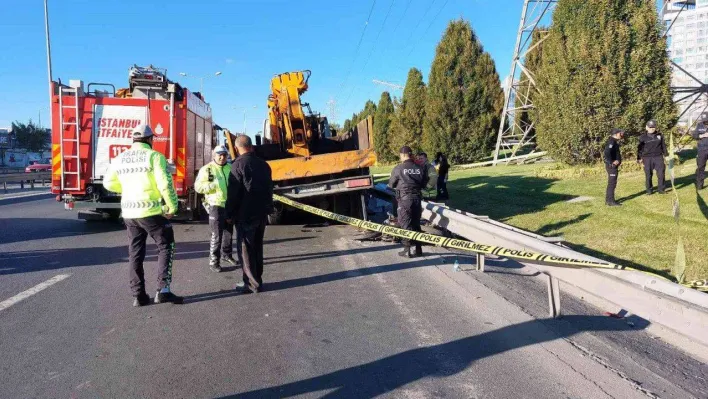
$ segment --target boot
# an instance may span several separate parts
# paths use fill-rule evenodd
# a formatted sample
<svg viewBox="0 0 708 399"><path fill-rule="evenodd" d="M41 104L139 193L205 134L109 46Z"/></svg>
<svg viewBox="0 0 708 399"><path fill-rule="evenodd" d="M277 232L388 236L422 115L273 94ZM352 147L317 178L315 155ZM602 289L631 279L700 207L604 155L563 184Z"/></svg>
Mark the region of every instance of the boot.
<svg viewBox="0 0 708 399"><path fill-rule="evenodd" d="M142 292L136 296L135 297L133 304L134 307L139 307L144 306L150 303L150 297L144 292Z"/></svg>
<svg viewBox="0 0 708 399"><path fill-rule="evenodd" d="M416 257L420 257L423 256L422 246L420 244L416 244L415 255Z"/></svg>
<svg viewBox="0 0 708 399"><path fill-rule="evenodd" d="M408 258L412 258L413 256L410 252L410 246L404 246L402 250L403 251L398 252L398 255L402 257Z"/></svg>
<svg viewBox="0 0 708 399"><path fill-rule="evenodd" d="M176 295L170 291L164 292L158 291L155 296L154 302L157 304L168 302L175 304L179 304L183 303L184 298Z"/></svg>

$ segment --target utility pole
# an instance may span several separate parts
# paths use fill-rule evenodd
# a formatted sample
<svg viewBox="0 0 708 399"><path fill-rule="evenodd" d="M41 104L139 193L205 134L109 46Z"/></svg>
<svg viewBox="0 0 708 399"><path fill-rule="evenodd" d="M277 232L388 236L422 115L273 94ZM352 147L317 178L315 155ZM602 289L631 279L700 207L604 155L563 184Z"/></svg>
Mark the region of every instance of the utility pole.
<svg viewBox="0 0 708 399"><path fill-rule="evenodd" d="M333 122L336 121L336 102L333 98L329 98L331 99L327 102L327 104L329 108L329 114L328 116L329 120Z"/></svg>
<svg viewBox="0 0 708 399"><path fill-rule="evenodd" d="M52 72L51 52L50 39L49 29L48 6L48 0L44 0L45 33L47 60L48 83L49 101L49 108L50 128L51 130L52 118L52 79L53 81ZM40 116L40 125L41 123L41 114Z"/></svg>
<svg viewBox="0 0 708 399"><path fill-rule="evenodd" d="M526 57L532 50L543 42L547 36L547 31L533 47L531 43L534 32L538 31L541 21L550 22L550 18L558 0L525 0L522 11L512 62L508 83L508 89L505 93L505 103L503 108L494 156L494 166L500 161L500 157L511 158L515 156L519 150L525 147L532 147L531 153L535 152L535 128L533 122L523 121L517 118L517 112L528 112L535 108L530 96L531 91L535 90L536 84L534 77L524 66Z"/></svg>

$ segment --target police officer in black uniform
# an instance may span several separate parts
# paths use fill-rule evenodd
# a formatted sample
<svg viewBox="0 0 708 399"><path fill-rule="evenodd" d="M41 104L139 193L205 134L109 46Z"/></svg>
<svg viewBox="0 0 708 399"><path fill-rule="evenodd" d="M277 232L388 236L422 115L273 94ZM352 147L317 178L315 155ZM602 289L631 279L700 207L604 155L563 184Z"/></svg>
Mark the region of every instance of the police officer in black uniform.
<svg viewBox="0 0 708 399"><path fill-rule="evenodd" d="M611 130L610 137L605 145L604 152L604 158L605 166L608 176L608 180L606 192L606 206L618 206L622 205L615 201L615 191L618 179L619 167L622 161L620 146L620 141L623 139L625 131L615 128Z"/></svg>
<svg viewBox="0 0 708 399"><path fill-rule="evenodd" d="M698 151L697 158L696 181L696 187L698 191L704 188L705 173L705 169L708 158L708 113L703 113L699 118L697 125L693 132L691 133L692 137L698 141L697 147Z"/></svg>
<svg viewBox="0 0 708 399"><path fill-rule="evenodd" d="M661 195L665 193L665 168L664 157L668 156L666 145L663 137L661 133L657 132L657 122L651 119L646 125L647 132L643 134L639 137L639 143L637 155L638 161L643 164L645 173L646 185L646 191L649 196L653 193L652 179L654 170L656 172L658 183L658 191Z"/></svg>
<svg viewBox="0 0 708 399"><path fill-rule="evenodd" d="M421 201L422 199L422 190L427 184L428 177L423 168L417 165L413 159L413 152L409 146L403 146L400 151L400 159L401 163L394 168L388 183L388 187L396 191L398 222L399 226L403 229L421 232L420 222L422 211ZM422 248L419 242L415 243L416 250L414 254L411 254L411 240L402 240L404 248L398 255L410 258L422 256Z"/></svg>

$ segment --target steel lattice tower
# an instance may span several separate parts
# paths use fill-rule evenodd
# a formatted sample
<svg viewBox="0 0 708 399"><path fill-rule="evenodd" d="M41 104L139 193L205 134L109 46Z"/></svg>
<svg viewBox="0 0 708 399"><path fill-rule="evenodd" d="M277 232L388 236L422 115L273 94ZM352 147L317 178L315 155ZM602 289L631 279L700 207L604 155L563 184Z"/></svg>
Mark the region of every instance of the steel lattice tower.
<svg viewBox="0 0 708 399"><path fill-rule="evenodd" d="M534 124L517 118L517 112L526 112L532 110L534 106L529 95L531 90L535 90L536 83L533 74L525 68L524 64L528 53L545 40L545 35L533 46L531 45L533 33L538 30L541 23L551 16L558 0L525 0L523 7L509 78L508 85L505 89L505 101L494 156L494 164L516 156L519 150L526 147L532 147L531 152L535 151L535 143Z"/></svg>

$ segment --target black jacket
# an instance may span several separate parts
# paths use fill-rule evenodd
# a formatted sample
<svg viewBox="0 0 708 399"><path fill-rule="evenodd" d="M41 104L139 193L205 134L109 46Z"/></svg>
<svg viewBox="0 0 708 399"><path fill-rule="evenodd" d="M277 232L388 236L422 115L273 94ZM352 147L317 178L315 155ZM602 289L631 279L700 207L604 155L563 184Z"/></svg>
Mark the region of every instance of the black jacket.
<svg viewBox="0 0 708 399"><path fill-rule="evenodd" d="M443 179L446 178L449 172L450 166L446 158L443 157L441 161L439 163L438 176Z"/></svg>
<svg viewBox="0 0 708 399"><path fill-rule="evenodd" d="M610 137L605 145L604 150L604 160L606 164L611 164L615 161L619 161L621 165L622 159L619 142L613 137Z"/></svg>
<svg viewBox="0 0 708 399"><path fill-rule="evenodd" d="M273 211L273 188L271 168L265 161L257 157L255 153L251 152L238 157L233 163L228 182L226 209L228 217L236 222L249 222L263 219Z"/></svg>
<svg viewBox="0 0 708 399"><path fill-rule="evenodd" d="M666 146L663 135L660 133L652 134L644 133L639 138L639 143L637 155L637 159L652 157L668 156L668 152Z"/></svg>
<svg viewBox="0 0 708 399"><path fill-rule="evenodd" d="M398 165L393 169L387 186L396 190L396 195L398 199L422 199L421 190L428 184L428 177L423 168L417 165L414 161L409 159Z"/></svg>
<svg viewBox="0 0 708 399"><path fill-rule="evenodd" d="M699 123L693 131L692 130L691 136L698 141L697 145L698 149L703 151L708 150L708 138L700 138L699 136L702 134L708 133L708 129L705 124Z"/></svg>

